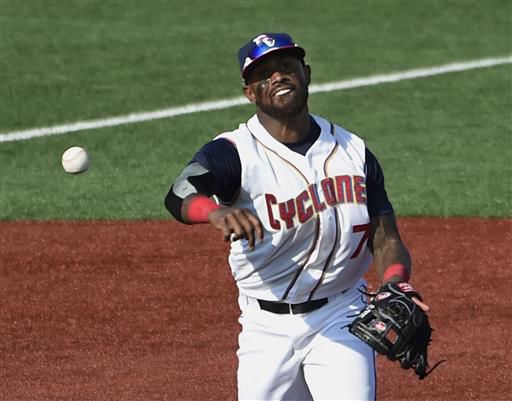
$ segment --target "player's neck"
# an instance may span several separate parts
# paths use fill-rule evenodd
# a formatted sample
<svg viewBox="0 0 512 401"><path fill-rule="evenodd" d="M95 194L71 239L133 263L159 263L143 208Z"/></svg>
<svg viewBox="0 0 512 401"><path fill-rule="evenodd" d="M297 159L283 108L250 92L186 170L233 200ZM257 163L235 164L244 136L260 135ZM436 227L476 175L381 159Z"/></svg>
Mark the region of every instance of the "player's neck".
<svg viewBox="0 0 512 401"><path fill-rule="evenodd" d="M303 111L294 117L288 118L277 118L269 115L259 110L258 109L257 114L259 121L263 126L274 138L283 143L295 143L303 141L309 134L311 122L307 106Z"/></svg>

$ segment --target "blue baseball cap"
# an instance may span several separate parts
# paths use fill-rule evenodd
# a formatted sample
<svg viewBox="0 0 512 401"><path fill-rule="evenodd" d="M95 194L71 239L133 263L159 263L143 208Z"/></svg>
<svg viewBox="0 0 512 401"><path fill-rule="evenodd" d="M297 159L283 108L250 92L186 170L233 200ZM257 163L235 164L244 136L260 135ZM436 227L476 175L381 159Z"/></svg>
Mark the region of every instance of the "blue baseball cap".
<svg viewBox="0 0 512 401"><path fill-rule="evenodd" d="M257 61L269 54L278 51L286 50L295 54L299 58L303 59L305 55L305 50L294 42L290 35L283 33L261 33L252 39L239 49L238 54L241 74L245 81L250 71Z"/></svg>

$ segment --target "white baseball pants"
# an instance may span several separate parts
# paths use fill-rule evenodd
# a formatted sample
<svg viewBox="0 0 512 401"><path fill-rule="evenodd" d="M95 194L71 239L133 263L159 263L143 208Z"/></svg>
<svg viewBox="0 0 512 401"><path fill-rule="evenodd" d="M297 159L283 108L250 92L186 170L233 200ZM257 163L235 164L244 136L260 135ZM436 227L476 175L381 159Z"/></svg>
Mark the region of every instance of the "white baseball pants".
<svg viewBox="0 0 512 401"><path fill-rule="evenodd" d="M279 400L301 401L322 400L375 400L376 384L375 354L371 348L348 332L347 326L366 304L365 298L356 287L346 292L329 298L329 302L317 310L303 314L275 314L261 309L256 299L240 295L239 304L242 312L239 321L242 326L242 331L239 336L238 400L264 401Z"/></svg>

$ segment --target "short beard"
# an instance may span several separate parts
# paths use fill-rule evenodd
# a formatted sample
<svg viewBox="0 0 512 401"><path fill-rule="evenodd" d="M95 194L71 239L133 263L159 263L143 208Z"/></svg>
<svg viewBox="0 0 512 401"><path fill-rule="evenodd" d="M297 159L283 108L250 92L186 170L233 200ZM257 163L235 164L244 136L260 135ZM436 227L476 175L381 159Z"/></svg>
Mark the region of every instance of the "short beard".
<svg viewBox="0 0 512 401"><path fill-rule="evenodd" d="M263 112L268 115L278 120L285 120L290 119L298 115L307 107L307 103L309 95L308 87L306 85L296 88L297 93L295 93L294 100L285 108L276 107L274 104L267 105L256 102L257 107Z"/></svg>

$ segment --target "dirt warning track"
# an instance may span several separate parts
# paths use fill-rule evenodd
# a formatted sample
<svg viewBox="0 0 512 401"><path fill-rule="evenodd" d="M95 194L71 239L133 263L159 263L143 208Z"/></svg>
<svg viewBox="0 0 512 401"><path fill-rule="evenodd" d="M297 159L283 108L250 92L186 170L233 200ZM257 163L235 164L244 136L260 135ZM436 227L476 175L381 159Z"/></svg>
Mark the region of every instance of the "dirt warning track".
<svg viewBox="0 0 512 401"><path fill-rule="evenodd" d="M238 325L237 291L226 262L228 247L210 226L182 226L174 222L0 222L0 286L1 294L0 325L0 401L27 400L236 400L236 356ZM442 358L448 360L421 382L413 374L379 356L378 399L383 401L408 400L507 400L512 392L510 381L512 358L509 343L512 330L512 256L509 245L512 241L512 220L404 218L398 221L402 235L412 254L414 267L413 281L432 309L430 318L434 331L430 355L431 365ZM376 285L374 274L368 274L369 283Z"/></svg>

